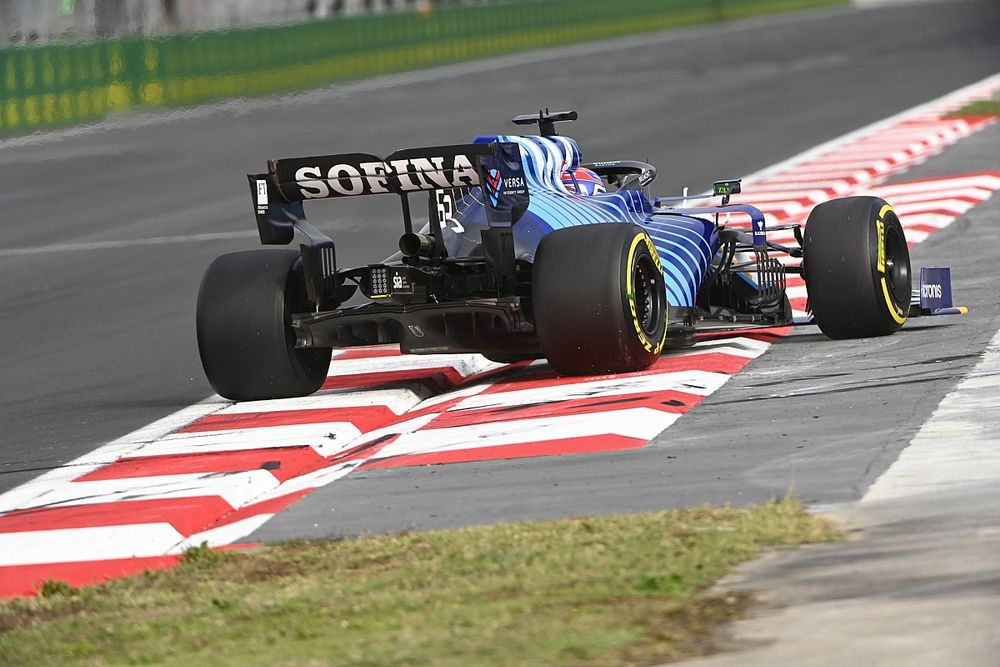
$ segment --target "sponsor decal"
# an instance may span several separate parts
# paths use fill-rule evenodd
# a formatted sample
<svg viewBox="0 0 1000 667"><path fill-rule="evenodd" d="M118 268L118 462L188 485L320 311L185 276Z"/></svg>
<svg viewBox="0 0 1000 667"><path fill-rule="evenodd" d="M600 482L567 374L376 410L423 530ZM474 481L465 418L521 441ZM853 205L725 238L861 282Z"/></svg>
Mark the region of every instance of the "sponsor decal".
<svg viewBox="0 0 1000 667"><path fill-rule="evenodd" d="M464 233L465 229L455 217L455 206L453 197L450 190L435 190L435 198L438 220L442 225L451 228L454 232L459 234Z"/></svg>
<svg viewBox="0 0 1000 667"><path fill-rule="evenodd" d="M444 223L454 217L454 205L450 192L443 190L436 190L435 197L438 219L439 222Z"/></svg>
<svg viewBox="0 0 1000 667"><path fill-rule="evenodd" d="M393 295L414 294L414 285L409 278L405 271L400 269L392 269L392 279L391 283Z"/></svg>
<svg viewBox="0 0 1000 667"><path fill-rule="evenodd" d="M885 258L884 235L884 224L881 217L876 220L877 232L877 270L881 273L885 274Z"/></svg>
<svg viewBox="0 0 1000 667"><path fill-rule="evenodd" d="M753 231L753 246L758 247L766 247L766 238L765 221L763 217L758 218L753 217L752 221Z"/></svg>
<svg viewBox="0 0 1000 667"><path fill-rule="evenodd" d="M266 214L268 207L268 199L267 184L266 180L258 179L256 182L256 209L258 214Z"/></svg>
<svg viewBox="0 0 1000 667"><path fill-rule="evenodd" d="M483 198L490 226L509 226L518 220L528 207L529 201L527 182L524 176L524 170L519 145L512 142L499 142L494 144L495 154L491 156L484 156L479 162L482 181Z"/></svg>
<svg viewBox="0 0 1000 667"><path fill-rule="evenodd" d="M946 267L923 267L920 271L920 308L933 311L937 309L953 307L951 285L950 269Z"/></svg>
<svg viewBox="0 0 1000 667"><path fill-rule="evenodd" d="M383 161L373 160L354 162L340 162L327 166L319 164L321 158L316 159L317 164L300 164L291 176L303 199L310 199L396 192L404 193L414 191L459 187L470 187L479 184L478 174L467 155L458 153L448 158L441 156L416 157Z"/></svg>
<svg viewBox="0 0 1000 667"><path fill-rule="evenodd" d="M925 298L941 298L943 290L941 284L927 284L921 286L921 296Z"/></svg>
<svg viewBox="0 0 1000 667"><path fill-rule="evenodd" d="M499 169L491 168L487 172L487 193L493 207L497 207L500 194L500 188L502 181Z"/></svg>

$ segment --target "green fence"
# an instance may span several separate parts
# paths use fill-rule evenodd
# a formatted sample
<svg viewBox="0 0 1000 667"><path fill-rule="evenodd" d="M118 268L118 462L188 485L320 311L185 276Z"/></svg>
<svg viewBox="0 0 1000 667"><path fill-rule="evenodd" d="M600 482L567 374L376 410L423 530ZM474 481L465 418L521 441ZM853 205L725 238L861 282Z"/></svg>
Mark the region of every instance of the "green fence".
<svg viewBox="0 0 1000 667"><path fill-rule="evenodd" d="M98 119L116 111L142 107L186 105L210 100L302 89L333 82L512 52L760 14L838 3L844 0L521 0L491 4L440 8L426 13L413 12L333 19L290 25L152 38L127 38L80 44L60 44L0 50L0 133L20 133L38 128Z"/></svg>

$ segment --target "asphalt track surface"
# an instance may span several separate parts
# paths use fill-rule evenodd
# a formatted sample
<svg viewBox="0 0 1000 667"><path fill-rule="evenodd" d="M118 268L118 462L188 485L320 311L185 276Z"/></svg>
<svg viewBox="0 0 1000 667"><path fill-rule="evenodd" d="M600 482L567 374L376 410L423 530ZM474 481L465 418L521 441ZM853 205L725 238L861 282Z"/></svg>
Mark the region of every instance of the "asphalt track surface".
<svg viewBox="0 0 1000 667"><path fill-rule="evenodd" d="M0 358L1 492L209 394L194 342L194 302L202 270L219 253L256 246L244 173L262 168L267 157L359 150L384 154L401 147L460 141L481 132L504 131L509 116L543 106L579 109L583 118L572 130L589 159L643 158L659 166L658 193L705 188L715 178L749 173L826 140L989 75L1000 66L1000 9L992 1L859 9L845 8L622 41L589 54L582 49L510 59L508 65L454 67L446 72L306 95L290 102L277 100L111 122L92 132L69 133L60 140L0 144ZM360 513L327 532L364 532L554 513L621 510L667 500L662 494L633 494L622 478L606 479L602 493L591 493L605 475L608 459L576 457L531 464L511 462L361 475L329 488L354 498ZM822 422L782 406L765 418L739 401L708 410L731 395L740 377L667 432L667 438L699 437L698 418L716 424L715 448L690 448L701 472L677 501L757 499L787 485L788 475L776 469L773 482L742 491L731 473L774 460L779 452L756 453L758 444L781 438L774 432L741 430L779 417L790 424ZM370 200L315 207L314 217L335 234L343 264L376 260L390 252L400 229L394 203ZM857 490L894 456L890 448L860 477L856 471L881 433L865 429L863 439L851 438L830 464L850 485L808 463L816 485L800 477L797 488L806 500L834 501ZM813 339L776 346L752 368L787 373L818 345L849 358L852 349ZM974 355L992 323L972 318L962 325L960 346L952 335L934 337L942 358ZM928 343L914 331L879 352L879 364L908 363ZM856 409L899 429L918 414L863 403ZM465 503L464 517L410 502L433 495L425 480L451 478L434 501L437 509ZM842 421L835 392L822 401L832 425ZM520 492L540 486L562 490L553 502ZM942 392L959 377L964 362L957 358L941 381ZM883 392L889 403L906 389ZM316 493L315 508L330 500ZM928 393L925 413L937 402ZM956 265L970 260L957 253Z"/></svg>

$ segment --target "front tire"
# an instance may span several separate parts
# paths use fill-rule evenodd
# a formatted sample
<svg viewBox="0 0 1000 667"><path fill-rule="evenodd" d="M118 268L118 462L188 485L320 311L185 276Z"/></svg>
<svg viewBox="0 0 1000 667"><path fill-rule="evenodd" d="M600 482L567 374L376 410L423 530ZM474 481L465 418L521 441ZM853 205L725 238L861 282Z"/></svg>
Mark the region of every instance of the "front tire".
<svg viewBox="0 0 1000 667"><path fill-rule="evenodd" d="M215 259L208 267L202 281L197 304L197 337L201 359L207 378L215 391L226 398L241 401L305 396L318 390L326 379L331 357L331 348L295 348L295 335L290 324L292 314L309 311L299 251L266 249L226 254Z"/></svg>
<svg viewBox="0 0 1000 667"><path fill-rule="evenodd" d="M911 296L910 262L903 229L895 212L884 200L874 197L849 197L826 202L816 206L808 218L803 239L803 262L809 302L816 323L824 334L836 340L887 335L898 330L907 319Z"/></svg>
<svg viewBox="0 0 1000 667"><path fill-rule="evenodd" d="M571 227L554 231L545 236L538 246L533 269L533 295L536 330L541 348L553 369L562 374L575 375L632 372L647 368L656 361L666 341L668 307L661 263L651 240L641 227L632 224L612 223Z"/></svg>

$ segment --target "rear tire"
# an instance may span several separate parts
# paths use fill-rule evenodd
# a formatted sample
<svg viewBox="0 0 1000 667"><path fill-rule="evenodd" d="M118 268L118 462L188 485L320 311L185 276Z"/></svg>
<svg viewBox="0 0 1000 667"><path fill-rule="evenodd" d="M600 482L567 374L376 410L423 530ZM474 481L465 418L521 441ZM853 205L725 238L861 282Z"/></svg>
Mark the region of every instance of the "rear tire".
<svg viewBox="0 0 1000 667"><path fill-rule="evenodd" d="M266 249L227 254L217 258L208 267L202 281L197 303L197 338L203 367L211 385L221 396L240 401L305 396L318 390L326 379L331 357L331 348L295 348L295 335L290 324L290 314L309 311L299 251Z"/></svg>
<svg viewBox="0 0 1000 667"><path fill-rule="evenodd" d="M841 339L888 335L898 330L907 319L911 295L911 281L909 255L902 227L895 212L884 200L874 197L850 197L829 201L817 206L808 217L803 240L803 262L809 302L816 324L830 338Z"/></svg>
<svg viewBox="0 0 1000 667"><path fill-rule="evenodd" d="M553 231L543 238L537 249L533 270L533 295L536 330L541 348L553 369L562 374L575 375L632 372L647 368L657 360L666 339L668 306L661 264L652 241L641 227L631 224L612 223L578 226Z"/></svg>

